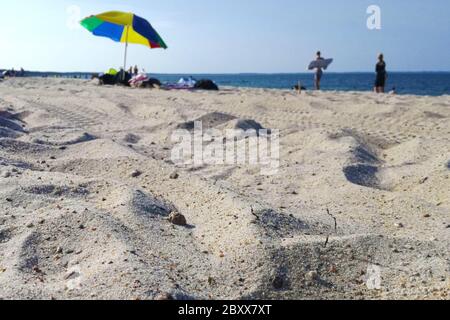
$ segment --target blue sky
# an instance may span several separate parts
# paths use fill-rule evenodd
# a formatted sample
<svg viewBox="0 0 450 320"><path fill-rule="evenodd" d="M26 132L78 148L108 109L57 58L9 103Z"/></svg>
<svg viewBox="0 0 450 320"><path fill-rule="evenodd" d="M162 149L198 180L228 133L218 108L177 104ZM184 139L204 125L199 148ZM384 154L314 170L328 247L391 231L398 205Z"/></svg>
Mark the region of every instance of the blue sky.
<svg viewBox="0 0 450 320"><path fill-rule="evenodd" d="M188 0L145 1L139 0L17 0L13 1L1 1L0 68L23 67L28 70L53 71L101 71L122 65L124 45L102 38L95 37L82 28L70 28L70 21L77 17L68 9L76 5L81 11L80 18L110 10L131 11L149 20L169 46L168 50L150 50L142 46L132 45L129 49L129 62L140 66L153 73L186 73L303 72L319 48L325 56L336 59L330 71L372 71L378 52L384 52L391 71L450 71L450 1L446 0L309 0ZM367 28L367 7L373 4L380 6L382 29L373 31Z"/></svg>

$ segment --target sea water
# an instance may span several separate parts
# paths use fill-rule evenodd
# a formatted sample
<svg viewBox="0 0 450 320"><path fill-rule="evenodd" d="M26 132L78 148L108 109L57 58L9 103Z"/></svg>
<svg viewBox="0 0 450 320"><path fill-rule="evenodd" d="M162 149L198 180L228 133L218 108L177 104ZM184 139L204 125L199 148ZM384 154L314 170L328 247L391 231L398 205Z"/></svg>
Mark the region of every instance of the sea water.
<svg viewBox="0 0 450 320"><path fill-rule="evenodd" d="M310 73L301 73L297 74L149 74L149 76L157 78L164 83L175 83L182 77L186 78L190 76L196 79L211 79L220 86L246 87L255 88L280 89L290 89L299 82L308 90L313 89L313 84L314 76ZM450 95L450 72L393 72L388 75L386 87L386 91L391 91L394 87L398 94L431 95L431 96ZM352 91L369 91L373 90L375 79L375 73L325 73L322 79L321 90ZM60 73L50 72L28 72L27 76L37 76L60 77L88 79L92 77L92 73L82 72Z"/></svg>

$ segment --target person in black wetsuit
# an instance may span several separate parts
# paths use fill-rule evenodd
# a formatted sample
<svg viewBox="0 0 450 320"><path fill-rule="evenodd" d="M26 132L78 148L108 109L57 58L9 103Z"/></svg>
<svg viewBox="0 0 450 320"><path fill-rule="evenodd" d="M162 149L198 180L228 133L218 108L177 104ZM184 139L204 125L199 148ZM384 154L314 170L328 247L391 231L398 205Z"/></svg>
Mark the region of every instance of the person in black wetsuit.
<svg viewBox="0 0 450 320"><path fill-rule="evenodd" d="M377 93L384 93L385 91L386 80L387 80L386 64L384 60L384 56L385 55L381 54L378 57L378 62L376 65L376 79L375 83L374 90Z"/></svg>

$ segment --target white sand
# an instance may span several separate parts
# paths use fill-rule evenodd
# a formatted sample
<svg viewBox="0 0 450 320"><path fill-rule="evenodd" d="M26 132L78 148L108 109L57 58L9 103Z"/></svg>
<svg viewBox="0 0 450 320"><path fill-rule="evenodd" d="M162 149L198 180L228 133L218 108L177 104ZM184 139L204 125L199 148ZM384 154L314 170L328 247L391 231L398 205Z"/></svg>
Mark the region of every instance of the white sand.
<svg viewBox="0 0 450 320"><path fill-rule="evenodd" d="M227 89L220 92L182 92L97 86L89 81L45 79L15 79L0 82L0 299L154 299L165 292L176 298L221 298L346 299L379 298L450 299L450 97L391 96L368 93L305 93L299 96L295 92L249 89ZM171 134L181 124L215 112L226 114L224 123L211 123L220 128L233 127L238 119L253 119L267 128L281 129L281 167L277 175L263 177L254 166L208 166L178 169L171 163ZM367 270L374 265L381 268L381 288L373 291L366 286ZM168 214L176 209L186 217L189 227L176 226L167 221ZM179 179L169 179L174 170L179 173ZM143 173L137 177L131 177L135 170Z"/></svg>

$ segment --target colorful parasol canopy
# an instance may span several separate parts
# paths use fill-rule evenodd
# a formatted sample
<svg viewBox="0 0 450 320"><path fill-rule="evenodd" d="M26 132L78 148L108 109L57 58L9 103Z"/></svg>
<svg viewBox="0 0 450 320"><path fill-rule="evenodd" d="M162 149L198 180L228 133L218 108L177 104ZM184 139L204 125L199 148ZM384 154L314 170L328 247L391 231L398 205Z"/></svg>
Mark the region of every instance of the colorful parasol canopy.
<svg viewBox="0 0 450 320"><path fill-rule="evenodd" d="M81 25L97 36L109 38L117 42L139 44L152 48L160 48L167 49L167 46L163 40L148 21L132 13L128 13L116 11L112 11L88 17L81 21Z"/></svg>

